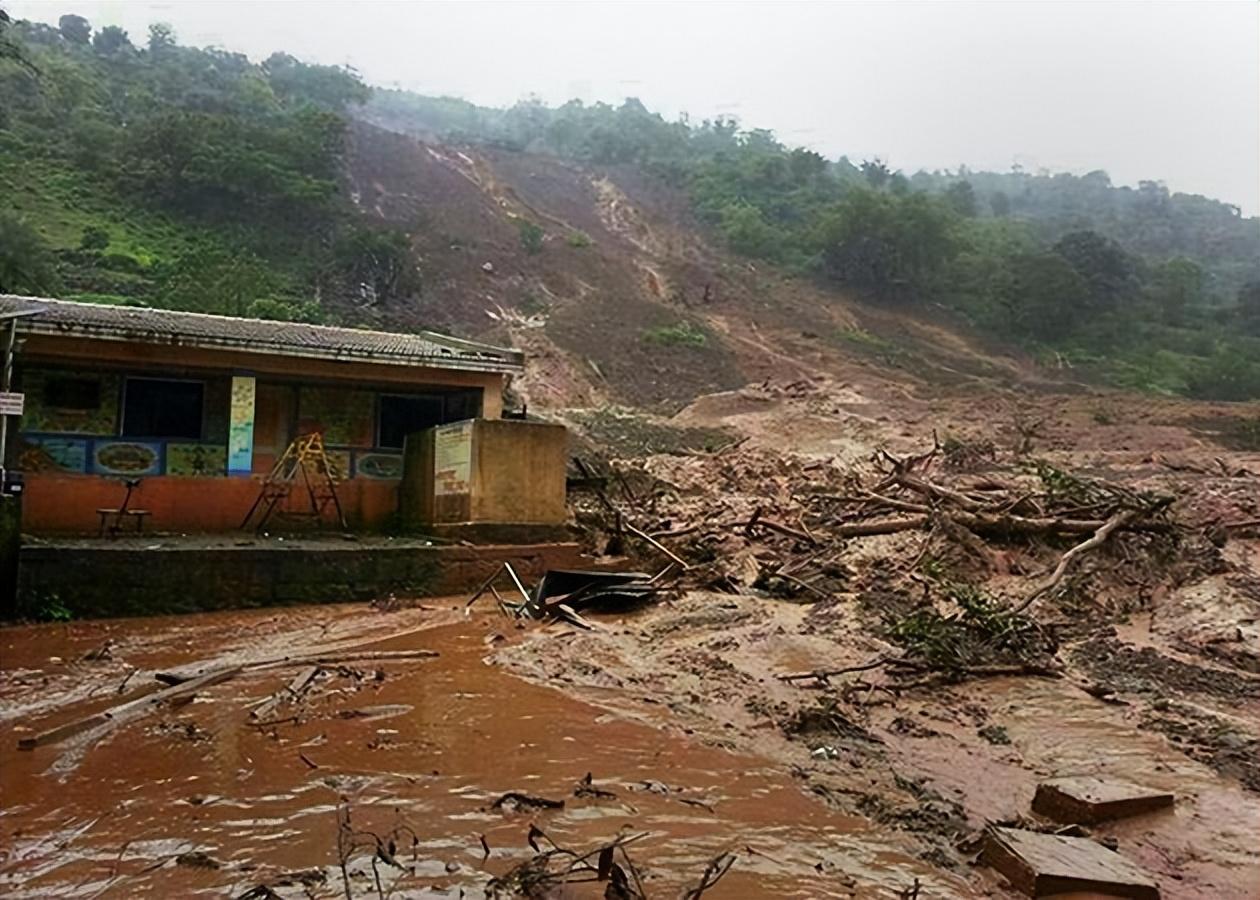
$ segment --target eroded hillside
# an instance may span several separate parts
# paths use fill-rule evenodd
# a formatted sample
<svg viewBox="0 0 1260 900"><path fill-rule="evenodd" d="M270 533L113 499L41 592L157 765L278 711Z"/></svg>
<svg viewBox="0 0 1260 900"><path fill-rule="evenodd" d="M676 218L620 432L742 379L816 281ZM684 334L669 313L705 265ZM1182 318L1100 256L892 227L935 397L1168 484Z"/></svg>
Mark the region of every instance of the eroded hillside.
<svg viewBox="0 0 1260 900"><path fill-rule="evenodd" d="M700 396L770 379L826 377L862 383L868 391L918 389L929 385L982 385L994 390L1008 383L1032 384L1044 378L1023 361L984 350L947 321L864 305L767 267L731 257L708 242L683 199L630 169L590 169L548 157L488 148L427 143L360 123L354 126L348 190L362 211L410 231L424 287L419 301L372 310L387 324L403 327L434 326L515 344L530 352L530 371L517 389L536 408L620 404L672 411ZM535 227L543 232L532 247L527 234Z"/></svg>

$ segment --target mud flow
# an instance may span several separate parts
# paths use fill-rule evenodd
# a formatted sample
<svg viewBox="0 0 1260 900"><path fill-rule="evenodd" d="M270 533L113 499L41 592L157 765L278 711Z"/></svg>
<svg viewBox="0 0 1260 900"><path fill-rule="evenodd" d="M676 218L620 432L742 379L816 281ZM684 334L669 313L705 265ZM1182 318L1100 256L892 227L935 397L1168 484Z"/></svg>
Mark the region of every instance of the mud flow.
<svg viewBox="0 0 1260 900"><path fill-rule="evenodd" d="M890 896L919 880L937 896L967 896L967 882L916 859L869 820L837 813L815 799L779 764L627 719L553 689L529 683L483 661L492 646L503 642L505 622L437 611L382 614L325 607L308 612L196 615L177 619L11 628L3 631L5 715L0 756L4 855L0 883L7 897L242 895L262 884L282 896L378 896L378 885L391 896L483 896L491 878L536 855L527 839L585 852L621 835L638 838L625 846L651 896L675 896L698 881L711 859L732 851L737 863L707 896ZM295 669L264 670L206 688L184 705L165 709L92 740L74 739L20 753L16 739L112 704L132 665L154 670L230 652L242 658L321 635L361 635L431 625L370 647L373 651L434 650L433 660L347 664L323 669L303 699L251 720L249 710L289 682ZM32 686L42 686L43 700L67 700L54 711L29 710ZM603 896L604 884L574 884L564 896ZM83 659L101 645L109 647L108 659ZM536 808L543 800L564 803L561 808ZM376 837L393 847L378 855Z"/></svg>

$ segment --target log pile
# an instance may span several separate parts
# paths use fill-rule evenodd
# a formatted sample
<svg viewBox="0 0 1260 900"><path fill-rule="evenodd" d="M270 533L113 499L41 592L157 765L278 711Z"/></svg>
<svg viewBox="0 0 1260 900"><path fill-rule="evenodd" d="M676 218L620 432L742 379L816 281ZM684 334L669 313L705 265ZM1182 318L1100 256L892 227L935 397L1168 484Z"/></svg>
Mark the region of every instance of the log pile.
<svg viewBox="0 0 1260 900"><path fill-rule="evenodd" d="M931 541L945 541L985 560L1001 547L1033 548L1034 570L1042 565L1040 547L1059 549L1057 559L1022 596L1007 598L1019 612L1068 585L1081 560L1121 534L1167 536L1178 530L1168 511L1174 498L1135 491L1119 484L1075 475L1038 461L981 475L961 475L936 444L925 453L900 459L881 450L864 472L843 471L828 464L740 455L713 456L698 481L707 487L687 493L656 489L645 503L627 491L615 500L601 496L608 515L605 526L616 544L676 565L682 586L736 592L751 589L805 601L824 600L845 589L853 543L880 536L921 532L923 552ZM893 562L910 571L920 561L913 556Z"/></svg>

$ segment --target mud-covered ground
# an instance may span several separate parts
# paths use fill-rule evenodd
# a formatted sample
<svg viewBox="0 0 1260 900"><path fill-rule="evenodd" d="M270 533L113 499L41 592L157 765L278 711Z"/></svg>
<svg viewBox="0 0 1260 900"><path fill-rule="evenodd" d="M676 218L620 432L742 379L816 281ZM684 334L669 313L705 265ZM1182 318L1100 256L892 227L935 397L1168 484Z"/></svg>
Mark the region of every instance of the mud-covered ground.
<svg viewBox="0 0 1260 900"><path fill-rule="evenodd" d="M896 383L856 364L847 379L816 372L703 397L675 416L574 412L567 418L603 463L622 457L610 489L633 522L663 532L748 516L755 509L808 529L802 495L869 485L876 448L901 456L941 443L934 479L1027 487L1038 459L1052 472L1171 496L1172 535L1119 535L1081 559L1060 590L1032 606L1054 674L906 681L880 665L818 681L777 676L857 666L906 649L893 628L949 578L1003 601L1026 596L1075 540L965 541L938 529L839 540L810 591L769 590L746 577L709 590L685 579L657 603L635 610L584 613L597 627L513 622L447 597L391 612L348 606L0 628L0 892L14 896L250 895L357 896L411 896L475 896L551 842L585 853L618 836L647 834L628 846L649 897L678 897L720 853L734 853L734 867L705 897L889 897L920 883L920 897L1013 896L1001 877L977 863L975 835L990 822L1038 824L1029 807L1039 780L1085 774L1174 793L1175 808L1091 828L1157 879L1165 898L1254 898L1260 889L1260 526L1260 453L1232 444L1230 422L1260 417L1258 410L1092 392L1046 395L994 391L981 405L969 390ZM260 723L249 712L287 684L293 669L251 671L127 724L21 753L17 739L102 710L154 683L154 670L209 658L255 659L272 651L370 637L370 650L435 649L438 658L325 666L302 699ZM631 541L632 558L599 561L655 571L666 559ZM510 791L565 803L555 809L495 801ZM577 498L578 521L594 528L589 499ZM601 885L572 886L569 896L602 896ZM728 544L716 543L704 567L720 566ZM681 554L697 552L690 538L665 539Z"/></svg>
<svg viewBox="0 0 1260 900"><path fill-rule="evenodd" d="M816 582L830 596L749 589L683 592L654 607L600 620L603 630L537 632L500 650L495 661L539 683L569 686L581 697L707 744L773 759L807 791L836 811L862 817L913 840L915 856L988 891L973 867L976 831L991 822L1034 821L1029 806L1037 782L1056 776L1093 775L1176 794L1176 810L1093 828L1152 874L1167 897L1254 897L1260 889L1260 629L1260 452L1230 438L1260 415L1254 406L1202 405L1093 390L1037 396L1014 391L986 396L982 412L970 391L928 389L909 380L902 391L857 373L845 382L823 374L766 383L700 399L671 421L681 427L721 427L744 441L735 450L659 455L614 463L638 489L639 524L669 534L719 521L746 520L754 508L787 523L804 522L802 496L868 473L874 448L904 456L943 443L936 475L1021 484L1038 461L1076 477L1172 498L1173 534L1147 538L1123 535L1081 559L1061 590L1034 606L1031 613L1054 638L1057 675L969 679L907 688L879 667L818 681L783 682L780 675L855 666L901 651L888 626L918 607L946 576L1001 600L1026 596L1075 541L988 541L978 548L916 533L851 539ZM747 553L739 540L666 542L680 553L703 551L706 572L728 551ZM777 564L781 544L752 553L755 565ZM639 544L645 568L667 560ZM820 549L801 544L794 549L806 557ZM749 564L732 554L729 570Z"/></svg>

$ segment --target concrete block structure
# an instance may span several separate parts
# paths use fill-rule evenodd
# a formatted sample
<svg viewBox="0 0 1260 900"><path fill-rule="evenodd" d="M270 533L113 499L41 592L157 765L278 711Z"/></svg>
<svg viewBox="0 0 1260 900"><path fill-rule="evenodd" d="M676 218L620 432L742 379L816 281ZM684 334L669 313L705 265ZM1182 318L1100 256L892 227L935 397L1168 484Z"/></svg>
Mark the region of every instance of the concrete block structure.
<svg viewBox="0 0 1260 900"><path fill-rule="evenodd" d="M472 419L436 427L407 438L399 508L403 523L413 527L488 526L557 527L566 521L566 485L567 431L562 425L509 420Z"/></svg>

